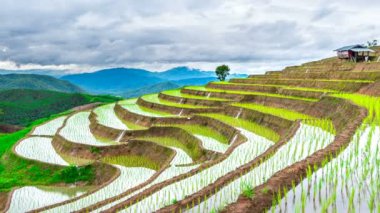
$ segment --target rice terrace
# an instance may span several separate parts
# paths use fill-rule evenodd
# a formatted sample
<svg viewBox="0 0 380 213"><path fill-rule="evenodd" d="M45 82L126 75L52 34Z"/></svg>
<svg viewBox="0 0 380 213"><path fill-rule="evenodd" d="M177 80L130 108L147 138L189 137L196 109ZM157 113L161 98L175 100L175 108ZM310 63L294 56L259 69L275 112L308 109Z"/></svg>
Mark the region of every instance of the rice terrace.
<svg viewBox="0 0 380 213"><path fill-rule="evenodd" d="M194 213L255 212L298 213L321 212L361 212L380 213L380 47L375 39L366 43L340 46L343 41L356 41L352 34L337 45L328 42L333 31L309 38L304 44L293 31L300 30L285 21L262 26L255 22L252 41L245 43L244 36L234 37L228 30L238 30L242 33L247 26L239 22L250 18L248 13L242 19L238 11L255 10L239 0L213 9L179 3L167 6L142 3L126 16L114 17L123 7L95 2L93 6L83 3L71 11L70 3L59 3L61 10L53 15L48 14L51 8L43 4L27 9L31 14L6 32L9 26L0 22L0 212L14 213L33 212L65 213L69 212ZM331 25L329 15L319 11L317 16L310 18L318 29ZM266 43L271 48L258 45L262 33L271 38L272 31L280 39ZM217 46L225 34L227 42L243 42L236 46L221 46L217 51L205 47ZM150 71L141 68L123 68L144 66L173 67L172 64L185 64L174 68ZM199 28L210 28L210 35L191 34ZM95 12L109 10L115 12L114 16L102 16ZM243 70L254 64L261 67L261 72ZM294 51L314 47L318 54ZM21 8L9 2L3 4L11 11ZM213 71L190 68L191 65L212 67ZM86 12L74 20L70 18L86 6ZM217 31L216 25L230 27L223 34ZM35 31L27 27L29 17L36 24ZM327 52L319 45L336 46ZM300 11L298 24L306 27ZM280 25L291 29L290 38ZM251 49L260 53L250 59ZM351 33L357 36L374 36L370 34ZM367 30L380 29L372 24ZM346 29L337 22L336 29ZM291 45L280 43L293 39ZM158 24L149 25L158 17ZM339 11L334 3L330 9ZM264 10L269 5L265 4L259 7ZM36 31L44 32L34 38ZM96 68L100 71L84 72ZM300 63L292 57L300 57ZM281 68L274 64L279 60ZM68 33L60 30L61 25Z"/></svg>

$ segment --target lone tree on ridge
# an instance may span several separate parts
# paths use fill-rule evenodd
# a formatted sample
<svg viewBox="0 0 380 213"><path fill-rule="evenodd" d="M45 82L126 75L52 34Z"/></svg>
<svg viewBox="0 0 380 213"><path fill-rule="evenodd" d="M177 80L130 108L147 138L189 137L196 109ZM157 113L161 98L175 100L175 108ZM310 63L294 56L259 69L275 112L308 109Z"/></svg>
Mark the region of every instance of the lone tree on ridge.
<svg viewBox="0 0 380 213"><path fill-rule="evenodd" d="M218 79L221 81L224 81L229 74L230 68L226 65L220 65L222 66L218 66L215 71L216 74Z"/></svg>

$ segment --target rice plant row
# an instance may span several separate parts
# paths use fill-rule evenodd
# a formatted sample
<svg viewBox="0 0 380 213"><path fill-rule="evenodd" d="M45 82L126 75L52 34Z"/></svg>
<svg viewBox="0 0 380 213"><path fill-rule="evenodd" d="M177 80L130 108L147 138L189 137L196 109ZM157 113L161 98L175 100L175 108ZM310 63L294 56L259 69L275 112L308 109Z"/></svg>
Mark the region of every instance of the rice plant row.
<svg viewBox="0 0 380 213"><path fill-rule="evenodd" d="M147 197L141 200L141 201L126 208L123 212L152 212L172 203L173 201L182 199L186 196L196 192L208 185L229 172L234 170L240 166L252 160L257 156L261 154L273 144L272 142L264 138L254 134L244 129L240 129L241 133L247 137L248 141L239 146L231 153L227 159L190 177L174 183L167 186Z"/></svg>
<svg viewBox="0 0 380 213"><path fill-rule="evenodd" d="M35 128L33 132L30 134L32 135L41 136L39 135L48 136L54 136L59 128L63 125L64 121L65 120L67 116L62 116L58 118L57 118L39 126Z"/></svg>
<svg viewBox="0 0 380 213"><path fill-rule="evenodd" d="M123 108L133 113L145 116L154 117L172 117L175 115L168 113L164 112L150 109L137 105L136 101L132 102L134 101L127 100L129 101L123 101L118 103L123 107ZM135 98L134 100L136 100ZM136 123L138 123L137 121Z"/></svg>
<svg viewBox="0 0 380 213"><path fill-rule="evenodd" d="M15 148L16 153L22 157L47 163L52 164L62 165L66 166L69 165L55 150L52 144L52 140L51 138L41 137L29 137L19 142L19 143Z"/></svg>
<svg viewBox="0 0 380 213"><path fill-rule="evenodd" d="M119 177L108 185L93 193L85 197L70 203L66 204L48 210L45 212L70 212L79 210L85 207L106 199L117 195L127 190L144 182L150 178L156 172L155 170L139 167L126 167L115 165L121 172Z"/></svg>
<svg viewBox="0 0 380 213"><path fill-rule="evenodd" d="M189 212L216 212L223 209L227 205L236 201L240 194L244 194L247 196L253 196L252 191L253 188L265 182L276 172L290 165L307 157L316 151L325 147L333 141L334 135L317 127L302 124L290 141L283 146L270 158L265 161L257 167L233 181L221 189L217 193L210 195L205 195L205 200L199 206L198 203L194 203L194 206L189 206L187 210Z"/></svg>
<svg viewBox="0 0 380 213"><path fill-rule="evenodd" d="M160 92L163 94L184 98L193 99L203 100L218 101L228 101L230 100L222 98L218 98L207 96L199 96L187 94L181 93L181 90L179 89L175 89L177 90L171 90Z"/></svg>
<svg viewBox="0 0 380 213"><path fill-rule="evenodd" d="M97 119L99 123L105 126L121 130L125 130L129 129L116 115L114 110L115 104L106 104L108 105L101 106L96 108L93 112L97 115Z"/></svg>
<svg viewBox="0 0 380 213"><path fill-rule="evenodd" d="M116 142L107 141L105 140L101 140L95 137L92 133L90 129L90 123L89 118L90 112L80 112L73 115L67 120L66 125L60 130L59 135L72 142L82 144L98 146L108 146L112 144L116 144Z"/></svg>

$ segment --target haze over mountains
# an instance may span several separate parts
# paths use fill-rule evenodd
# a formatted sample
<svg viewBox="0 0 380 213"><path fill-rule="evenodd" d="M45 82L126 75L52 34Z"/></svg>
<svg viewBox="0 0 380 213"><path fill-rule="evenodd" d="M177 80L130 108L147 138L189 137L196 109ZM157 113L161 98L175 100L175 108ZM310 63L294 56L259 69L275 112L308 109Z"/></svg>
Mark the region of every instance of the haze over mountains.
<svg viewBox="0 0 380 213"><path fill-rule="evenodd" d="M130 97L135 97L143 94L152 93L164 90L177 88L186 85L203 85L211 81L217 80L214 72L208 71L202 71L198 69L193 69L186 67L178 67L162 72L153 72L141 69L125 68L115 68L102 70L95 72L62 76L61 79L66 80L81 87L82 88L87 91L96 94L106 94L119 95L127 98ZM229 78L244 77L247 75L241 74L231 74Z"/></svg>

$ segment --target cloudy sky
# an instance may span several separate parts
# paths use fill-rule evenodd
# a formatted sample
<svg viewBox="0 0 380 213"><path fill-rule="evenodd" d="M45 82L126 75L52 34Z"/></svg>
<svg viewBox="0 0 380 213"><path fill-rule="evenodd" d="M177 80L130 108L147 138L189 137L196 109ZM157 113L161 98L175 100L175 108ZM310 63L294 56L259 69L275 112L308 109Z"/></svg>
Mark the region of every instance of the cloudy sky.
<svg viewBox="0 0 380 213"><path fill-rule="evenodd" d="M204 69L213 70L216 65L223 63L229 64L234 72L253 73L282 68L283 66L296 64L334 55L332 50L343 45L361 43L380 37L380 21L379 17L380 1L370 0L261 0L178 0L174 1L162 0L45 0L0 0L0 69L57 69L72 72L91 71L107 67L133 67L144 68L158 71L181 65Z"/></svg>

